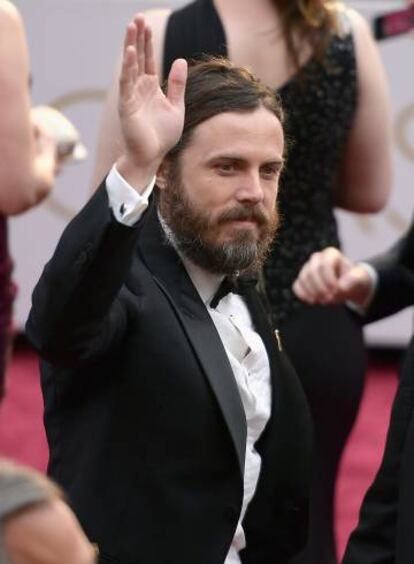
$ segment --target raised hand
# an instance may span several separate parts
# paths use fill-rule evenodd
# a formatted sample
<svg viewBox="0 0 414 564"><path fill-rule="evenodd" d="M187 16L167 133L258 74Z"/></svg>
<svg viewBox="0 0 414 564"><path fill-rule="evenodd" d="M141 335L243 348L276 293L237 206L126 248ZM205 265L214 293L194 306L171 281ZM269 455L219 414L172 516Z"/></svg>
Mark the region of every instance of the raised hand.
<svg viewBox="0 0 414 564"><path fill-rule="evenodd" d="M312 255L302 268L293 286L294 293L302 300L310 304L333 304L351 301L362 308L366 307L373 290L373 281L364 265L352 262L342 253L334 247L329 247Z"/></svg>
<svg viewBox="0 0 414 564"><path fill-rule="evenodd" d="M184 118L184 97L187 74L187 63L182 59L177 59L172 66L168 79L167 95L162 92L156 73L152 47L151 29L146 25L143 15L137 15L127 27L125 38L122 65L119 86L119 115L125 147L124 154L117 162L118 169L127 179L132 177L135 181L132 185L137 189L146 187L136 185L149 181L156 171L164 156L178 141L182 133Z"/></svg>

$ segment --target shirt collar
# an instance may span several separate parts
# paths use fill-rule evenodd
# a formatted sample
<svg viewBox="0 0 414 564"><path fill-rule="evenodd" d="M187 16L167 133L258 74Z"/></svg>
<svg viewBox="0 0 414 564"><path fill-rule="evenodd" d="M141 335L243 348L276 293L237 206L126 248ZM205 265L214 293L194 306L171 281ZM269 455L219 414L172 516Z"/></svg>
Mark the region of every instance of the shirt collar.
<svg viewBox="0 0 414 564"><path fill-rule="evenodd" d="M223 275L212 273L204 269L180 254L180 256L186 269L204 304L208 306L225 276Z"/></svg>

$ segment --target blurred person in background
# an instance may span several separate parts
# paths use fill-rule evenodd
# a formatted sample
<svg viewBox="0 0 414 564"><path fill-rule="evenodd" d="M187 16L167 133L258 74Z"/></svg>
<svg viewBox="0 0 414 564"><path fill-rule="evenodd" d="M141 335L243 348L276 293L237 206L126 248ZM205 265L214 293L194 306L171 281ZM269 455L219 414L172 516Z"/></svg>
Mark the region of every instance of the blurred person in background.
<svg viewBox="0 0 414 564"><path fill-rule="evenodd" d="M412 478L414 474L414 336L410 341L401 370L401 379L393 407L383 459L376 476L363 501L358 526L352 534L343 560L343 564L412 564L414 556L414 483ZM309 304L322 304L325 308L332 304L351 302L357 309L361 323L367 323L381 319L414 304L414 224L412 224L406 235L387 252L364 263L355 263L337 249L331 247L314 254L302 269L294 287L297 296Z"/></svg>
<svg viewBox="0 0 414 564"><path fill-rule="evenodd" d="M4 380L11 341L11 314L14 291L11 279L12 262L9 257L7 239L7 216L21 213L42 201L48 194L53 186L58 166L56 143L44 133L45 125L31 111L29 58L23 23L15 6L6 0L0 0L0 398L4 393ZM34 471L0 459L0 564L92 564L95 560L95 552L83 533L75 517L63 500L58 488L47 479Z"/></svg>
<svg viewBox="0 0 414 564"><path fill-rule="evenodd" d="M152 10L145 15L152 28L156 63L160 76L166 76L175 57L194 58L204 53L226 55L237 64L247 66L265 83L279 92L287 115L286 131L290 144L286 168L282 176L279 203L282 220L275 247L264 268L265 282L274 324L281 332L283 343L302 381L309 400L316 427L317 450L311 499L310 538L308 547L296 563L329 564L336 562L333 528L333 498L339 460L358 409L365 368L365 358L361 329L344 307L337 305L327 308L306 305L294 296L291 287L302 265L312 253L329 245L340 246L334 211L334 206L360 213L378 212L387 201L391 182L391 119L386 80L378 52L366 23L359 14L338 2L319 0L197 0L177 10ZM97 186L123 149L117 114L118 87L116 78L109 92L100 131L93 185Z"/></svg>
<svg viewBox="0 0 414 564"><path fill-rule="evenodd" d="M62 494L58 487L44 476L31 469L21 467L0 459L0 564L92 564L96 561L94 549L85 536L75 516L63 499Z"/></svg>
<svg viewBox="0 0 414 564"><path fill-rule="evenodd" d="M41 122L35 120L31 114L29 56L23 23L15 6L6 0L0 0L0 397L4 394L4 382L11 341L11 324L12 304L15 291L11 280L12 262L9 255L7 236L7 216L18 214L40 203L48 194L53 186L57 167L56 144L43 131Z"/></svg>
<svg viewBox="0 0 414 564"><path fill-rule="evenodd" d="M383 458L379 469L362 503L358 525L350 538L342 564L412 564L414 555L414 337L411 337L400 372L400 381L392 411ZM351 302L358 311L362 323L367 323L381 319L414 304L414 223L412 222L406 234L386 252L364 263L354 263L336 248L329 248L314 254L304 266L294 285L294 290L299 298L310 304L319 303L326 307L332 304ZM414 0L408 4L414 7Z"/></svg>

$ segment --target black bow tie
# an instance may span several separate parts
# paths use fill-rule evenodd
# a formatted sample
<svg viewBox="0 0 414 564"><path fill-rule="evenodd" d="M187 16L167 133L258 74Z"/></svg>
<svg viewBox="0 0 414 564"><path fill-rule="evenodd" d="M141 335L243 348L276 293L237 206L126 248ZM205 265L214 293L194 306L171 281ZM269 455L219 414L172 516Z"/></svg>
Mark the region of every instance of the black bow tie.
<svg viewBox="0 0 414 564"><path fill-rule="evenodd" d="M258 279L252 276L248 277L246 276L242 277L230 276L226 276L221 283L213 297L210 303L210 308L216 308L220 301L230 292L241 295L245 295L248 290L253 288L257 285Z"/></svg>

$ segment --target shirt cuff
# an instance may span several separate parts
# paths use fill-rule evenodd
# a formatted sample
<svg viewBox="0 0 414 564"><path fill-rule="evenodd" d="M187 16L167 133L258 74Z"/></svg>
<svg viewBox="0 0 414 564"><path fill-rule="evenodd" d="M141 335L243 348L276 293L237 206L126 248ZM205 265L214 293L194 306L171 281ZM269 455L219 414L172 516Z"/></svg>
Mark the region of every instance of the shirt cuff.
<svg viewBox="0 0 414 564"><path fill-rule="evenodd" d="M114 165L106 178L106 188L109 200L109 204L113 211L114 216L117 221L127 226L133 226L141 217L148 206L148 199L152 192L155 184L155 176L145 189L141 195L123 178Z"/></svg>
<svg viewBox="0 0 414 564"><path fill-rule="evenodd" d="M372 283L370 292L365 301L364 304L357 304L351 301L347 302L347 306L354 311L361 315L365 315L371 303L377 289L378 283L378 273L372 265L368 263L364 262L360 262L358 265L365 269L370 278Z"/></svg>

